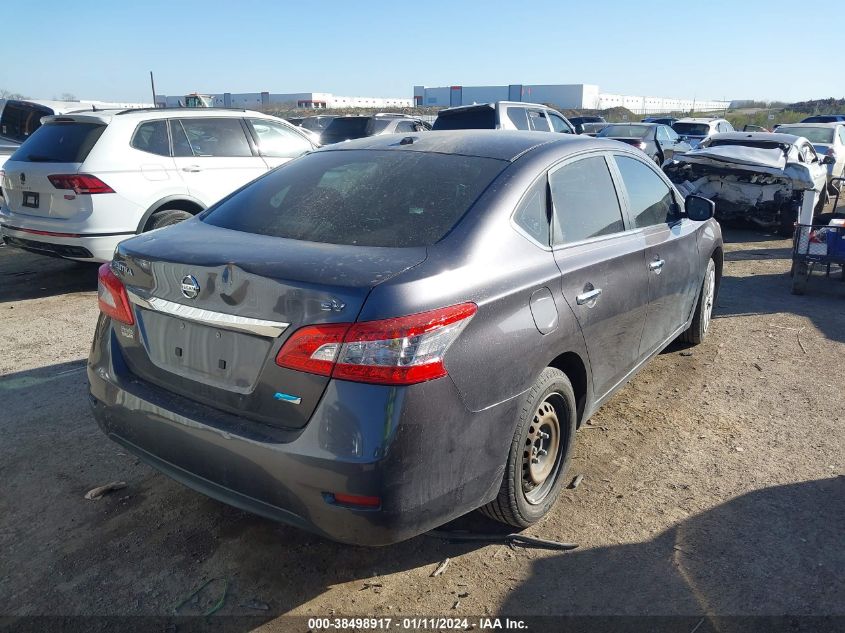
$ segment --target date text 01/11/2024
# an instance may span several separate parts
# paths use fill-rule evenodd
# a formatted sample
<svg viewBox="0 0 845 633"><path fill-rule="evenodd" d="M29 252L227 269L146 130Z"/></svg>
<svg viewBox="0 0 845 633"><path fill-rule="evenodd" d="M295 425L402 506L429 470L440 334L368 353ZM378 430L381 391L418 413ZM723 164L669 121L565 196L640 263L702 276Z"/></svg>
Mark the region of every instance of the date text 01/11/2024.
<svg viewBox="0 0 845 633"><path fill-rule="evenodd" d="M395 618L385 617L352 617L350 618L309 618L308 623L309 630L318 631L371 629L369 630L387 630L391 629L412 631L425 630L439 631L444 630L470 630L474 629L482 631L503 630L527 630L527 625L524 621L519 619L489 617L473 618L416 617Z"/></svg>

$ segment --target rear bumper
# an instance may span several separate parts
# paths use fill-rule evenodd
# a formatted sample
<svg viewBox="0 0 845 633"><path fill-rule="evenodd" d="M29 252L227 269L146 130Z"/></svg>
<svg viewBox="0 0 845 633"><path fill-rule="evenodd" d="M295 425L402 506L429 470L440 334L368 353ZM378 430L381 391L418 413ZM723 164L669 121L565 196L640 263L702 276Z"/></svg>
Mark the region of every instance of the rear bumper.
<svg viewBox="0 0 845 633"><path fill-rule="evenodd" d="M5 224L0 224L0 234L8 245L41 254L83 261L91 261L106 262L111 260L116 247L121 241L134 237L134 233L83 235L71 235L32 230Z"/></svg>
<svg viewBox="0 0 845 633"><path fill-rule="evenodd" d="M333 540L362 545L383 545L401 541L433 528L486 503L497 495L513 431L517 402L513 400L477 414L466 410L453 383L447 378L402 388L331 381L309 423L301 430L278 429L219 412L138 380L128 373L107 319L101 319L88 367L93 414L101 428L111 438L154 467L178 481L213 498L260 515L318 533ZM332 503L331 492L380 497L379 509L356 509Z"/></svg>

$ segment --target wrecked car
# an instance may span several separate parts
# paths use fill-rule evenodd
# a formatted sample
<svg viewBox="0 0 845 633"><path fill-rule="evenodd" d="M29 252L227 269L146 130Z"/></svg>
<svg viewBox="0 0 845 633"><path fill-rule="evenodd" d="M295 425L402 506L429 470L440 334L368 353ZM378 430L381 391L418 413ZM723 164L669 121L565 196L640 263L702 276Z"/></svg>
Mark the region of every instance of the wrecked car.
<svg viewBox="0 0 845 633"><path fill-rule="evenodd" d="M676 186L686 195L694 194L711 199L716 203L716 217L722 221L751 223L762 227L776 229L781 235L791 235L796 220L809 224L826 202L827 165L833 158L819 156L811 143L805 138L793 135L773 133L734 133L712 134L698 149L676 156L662 168Z"/></svg>

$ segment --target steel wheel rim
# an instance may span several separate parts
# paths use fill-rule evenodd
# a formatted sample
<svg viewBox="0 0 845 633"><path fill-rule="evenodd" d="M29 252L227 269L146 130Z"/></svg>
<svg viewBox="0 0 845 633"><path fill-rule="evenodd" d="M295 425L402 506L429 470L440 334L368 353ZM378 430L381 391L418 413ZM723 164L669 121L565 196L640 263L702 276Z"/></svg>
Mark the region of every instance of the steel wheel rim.
<svg viewBox="0 0 845 633"><path fill-rule="evenodd" d="M532 504L539 504L544 500L556 481L563 455L561 448L562 433L560 423L561 407L565 406L559 394L553 393L546 396L538 406L534 413L523 448L522 467L522 491L527 501Z"/></svg>
<svg viewBox="0 0 845 633"><path fill-rule="evenodd" d="M713 305L713 300L715 292L715 273L713 270L709 270L705 289L703 323L703 332L707 331L710 323Z"/></svg>

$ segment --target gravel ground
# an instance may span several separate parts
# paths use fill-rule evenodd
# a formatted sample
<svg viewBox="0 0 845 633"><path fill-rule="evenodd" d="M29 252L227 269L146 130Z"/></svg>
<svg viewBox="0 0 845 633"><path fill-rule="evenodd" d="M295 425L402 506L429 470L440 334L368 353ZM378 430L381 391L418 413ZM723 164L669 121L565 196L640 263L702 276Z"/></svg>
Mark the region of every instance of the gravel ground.
<svg viewBox="0 0 845 633"><path fill-rule="evenodd" d="M179 485L127 455L100 433L88 411L84 366L96 318L96 268L0 248L0 482L0 615L168 615L202 583L217 578L178 613L200 613L227 591L220 614L256 616L265 631L286 630L281 614L482 615L486 613L595 615L845 615L845 453L842 375L845 357L845 283L814 277L804 298L789 294L789 242L753 232L727 231L725 275L711 333L705 344L689 350L675 345L656 358L579 432L571 474L584 474L579 488L564 491L552 515L526 532L539 537L579 543L579 549L567 553L494 544L451 544L426 535L380 550L343 546L227 507ZM110 481L126 481L127 487L93 502L84 498L87 490ZM471 514L452 527L491 531L485 519ZM441 576L430 575L447 556L451 563Z"/></svg>

